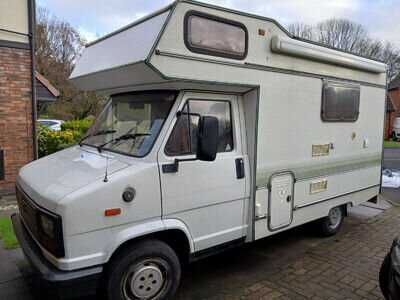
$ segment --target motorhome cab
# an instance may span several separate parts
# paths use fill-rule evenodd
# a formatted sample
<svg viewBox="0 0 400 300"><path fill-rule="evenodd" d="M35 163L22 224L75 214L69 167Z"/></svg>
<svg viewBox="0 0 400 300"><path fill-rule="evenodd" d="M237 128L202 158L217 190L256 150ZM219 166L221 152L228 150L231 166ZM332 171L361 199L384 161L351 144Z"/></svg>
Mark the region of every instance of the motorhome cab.
<svg viewBox="0 0 400 300"><path fill-rule="evenodd" d="M13 216L14 227L24 251L49 286L63 286L63 295L94 292L100 287L105 289L109 299L163 299L171 297L178 287L184 262L198 259L229 247L263 238L315 220L323 233L329 235L337 232L349 206L354 206L374 198L379 193L385 106L386 66L379 62L294 38L274 20L188 0L182 0L89 44L75 67L70 79L78 88L109 94L110 99L80 144L36 161L21 169L17 184L20 213Z"/></svg>

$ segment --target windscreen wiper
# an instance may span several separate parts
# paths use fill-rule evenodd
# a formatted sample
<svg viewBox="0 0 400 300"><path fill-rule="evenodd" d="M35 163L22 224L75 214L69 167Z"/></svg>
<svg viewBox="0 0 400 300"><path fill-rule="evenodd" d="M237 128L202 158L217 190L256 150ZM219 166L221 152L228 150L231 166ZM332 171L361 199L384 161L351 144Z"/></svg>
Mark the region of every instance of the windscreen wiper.
<svg viewBox="0 0 400 300"><path fill-rule="evenodd" d="M147 133L138 133L132 134L133 133L129 134L125 134L121 136L111 140L98 146L97 149L99 153L102 151L103 147L113 142L118 142L123 140L136 139L137 137L144 136L151 136L151 134Z"/></svg>
<svg viewBox="0 0 400 300"><path fill-rule="evenodd" d="M82 146L82 142L88 138L91 137L95 136L109 134L114 133L117 131L115 130L107 129L109 130L101 130L99 131L82 138L79 142L79 146Z"/></svg>

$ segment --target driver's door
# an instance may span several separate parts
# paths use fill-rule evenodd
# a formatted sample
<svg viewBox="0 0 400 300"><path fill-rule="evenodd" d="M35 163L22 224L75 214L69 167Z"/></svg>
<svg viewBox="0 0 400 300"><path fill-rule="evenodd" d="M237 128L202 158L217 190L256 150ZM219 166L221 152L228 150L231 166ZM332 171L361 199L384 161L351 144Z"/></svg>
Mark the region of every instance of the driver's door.
<svg viewBox="0 0 400 300"><path fill-rule="evenodd" d="M163 218L172 218L182 220L189 229L194 241L195 251L202 250L220 244L241 238L244 233L244 208L246 193L246 178L249 174L244 174L247 157L243 157L238 102L238 97L234 95L206 94L189 92L184 94L178 109L183 114L177 114L170 127L158 155L162 195L162 208ZM175 159L195 159L197 140L197 125L200 116L217 116L219 123L219 139L218 152L215 161L209 162L197 160L183 161L179 163L179 169L175 172L161 166L173 164Z"/></svg>

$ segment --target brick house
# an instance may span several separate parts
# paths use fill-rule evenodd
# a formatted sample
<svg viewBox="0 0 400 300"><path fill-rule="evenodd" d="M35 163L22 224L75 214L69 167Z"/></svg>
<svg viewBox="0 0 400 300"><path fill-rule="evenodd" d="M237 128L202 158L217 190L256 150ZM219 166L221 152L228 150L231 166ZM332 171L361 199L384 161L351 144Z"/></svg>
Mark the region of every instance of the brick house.
<svg viewBox="0 0 400 300"><path fill-rule="evenodd" d="M392 114L396 112L396 107L393 102L389 94L388 92L386 102L386 106L385 131L385 140L389 140L390 136L391 120Z"/></svg>
<svg viewBox="0 0 400 300"><path fill-rule="evenodd" d="M400 117L400 73L396 78L389 83L388 88L388 94L394 105L396 109L396 111L390 114L390 126L393 126L394 119L398 117Z"/></svg>
<svg viewBox="0 0 400 300"><path fill-rule="evenodd" d="M37 158L36 125L36 108L35 91L35 81L33 55L34 48L35 8L35 0L0 0L0 7L0 195L13 193L15 182L19 169L24 165Z"/></svg>

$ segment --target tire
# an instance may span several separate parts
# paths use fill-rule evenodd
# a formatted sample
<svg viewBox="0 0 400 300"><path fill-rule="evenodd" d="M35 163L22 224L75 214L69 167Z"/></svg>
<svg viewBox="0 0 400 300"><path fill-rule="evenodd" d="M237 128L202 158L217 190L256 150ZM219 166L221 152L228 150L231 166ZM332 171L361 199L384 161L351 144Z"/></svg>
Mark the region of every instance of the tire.
<svg viewBox="0 0 400 300"><path fill-rule="evenodd" d="M106 275L106 290L109 300L125 300L148 299L171 299L178 287L181 275L181 269L178 257L172 248L162 241L156 240L145 240L126 248L114 258L110 261Z"/></svg>
<svg viewBox="0 0 400 300"><path fill-rule="evenodd" d="M396 133L394 130L392 133L392 139L393 141L397 141Z"/></svg>
<svg viewBox="0 0 400 300"><path fill-rule="evenodd" d="M389 252L385 257L382 263L379 274L379 282L381 291L385 299L389 299L389 285L390 273L389 275L390 269L390 265L391 261L390 254Z"/></svg>
<svg viewBox="0 0 400 300"><path fill-rule="evenodd" d="M322 218L317 221L319 226L319 231L321 235L326 237L331 236L335 234L339 231L344 219L344 214L345 214L344 210L342 206L338 206L331 209L327 217Z"/></svg>

